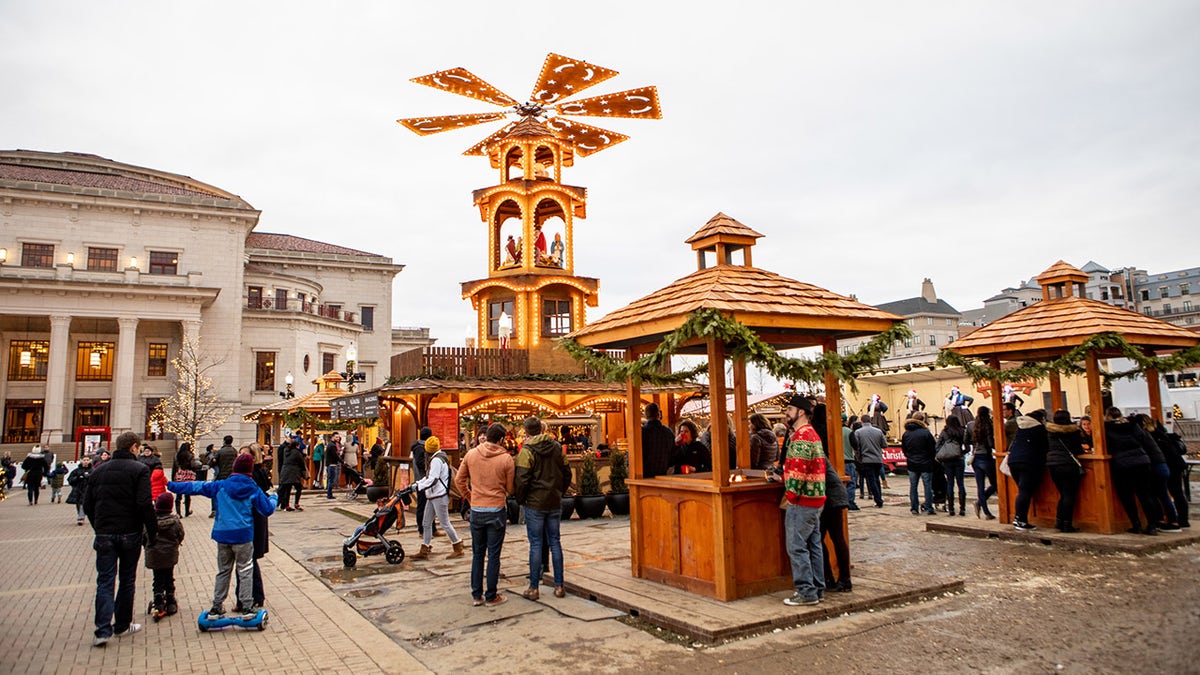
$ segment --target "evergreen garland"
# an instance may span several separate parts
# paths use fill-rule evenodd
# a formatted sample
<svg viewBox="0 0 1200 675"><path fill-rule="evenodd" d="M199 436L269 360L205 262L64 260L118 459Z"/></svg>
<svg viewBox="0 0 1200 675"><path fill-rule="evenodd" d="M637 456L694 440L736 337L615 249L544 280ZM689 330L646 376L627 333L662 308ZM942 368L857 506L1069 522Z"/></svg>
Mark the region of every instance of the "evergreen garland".
<svg viewBox="0 0 1200 675"><path fill-rule="evenodd" d="M367 418L356 420L323 420L304 408L297 408L283 413L283 422L286 427L295 430L310 427L317 431L339 431L356 429L359 425L369 427L374 426L378 421L377 417Z"/></svg>
<svg viewBox="0 0 1200 675"><path fill-rule="evenodd" d="M1087 372L1081 363L1091 351L1117 351L1137 364L1135 368L1116 372L1102 371L1101 376L1106 387L1114 380L1133 378L1152 368L1157 369L1160 374L1172 372L1200 363L1200 345L1178 351L1168 356L1160 357L1146 354L1142 350L1126 341L1119 333L1105 332L1093 336L1057 359L1043 362L1025 362L1018 366L1006 369L995 369L981 363L975 359L958 354L948 349L942 349L935 363L939 367L959 367L975 382L993 379L1003 382L1015 382L1027 379L1041 380L1053 373L1064 375L1078 375Z"/></svg>
<svg viewBox="0 0 1200 675"><path fill-rule="evenodd" d="M704 364L688 370L671 373L664 372L672 356L689 340L714 338L725 343L729 359L743 358L748 362L757 364L779 379L815 384L823 381L826 372L831 372L841 381L847 382L856 393L855 376L876 367L897 341L911 337L912 333L904 322L899 322L862 345L853 353L843 356L834 351L821 353L816 359L798 359L785 356L761 340L750 328L715 309L695 310L679 328L665 336L654 351L632 362L617 361L570 338L559 339L559 345L572 357L600 374L609 382L631 380L655 385L676 384L688 381L708 370L708 365Z"/></svg>

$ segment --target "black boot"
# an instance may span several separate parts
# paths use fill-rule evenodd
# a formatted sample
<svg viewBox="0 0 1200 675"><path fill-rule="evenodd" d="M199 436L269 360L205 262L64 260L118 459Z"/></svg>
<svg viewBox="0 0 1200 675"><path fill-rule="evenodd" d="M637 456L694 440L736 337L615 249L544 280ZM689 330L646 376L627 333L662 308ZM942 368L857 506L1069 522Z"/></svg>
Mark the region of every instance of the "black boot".
<svg viewBox="0 0 1200 675"><path fill-rule="evenodd" d="M175 594L172 592L166 594L165 602L166 604L165 609L168 616L178 614L178 607Z"/></svg>
<svg viewBox="0 0 1200 675"><path fill-rule="evenodd" d="M960 493L959 498L959 516L965 517L966 495Z"/></svg>
<svg viewBox="0 0 1200 675"><path fill-rule="evenodd" d="M153 621L158 622L167 615L166 610L166 595L163 593L155 593L150 609Z"/></svg>

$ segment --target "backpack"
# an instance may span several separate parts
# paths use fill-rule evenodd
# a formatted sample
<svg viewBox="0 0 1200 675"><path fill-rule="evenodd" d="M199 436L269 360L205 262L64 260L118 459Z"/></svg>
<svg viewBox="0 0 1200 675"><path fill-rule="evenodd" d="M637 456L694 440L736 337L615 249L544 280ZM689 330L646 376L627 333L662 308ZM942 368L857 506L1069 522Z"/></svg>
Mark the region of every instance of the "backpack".
<svg viewBox="0 0 1200 675"><path fill-rule="evenodd" d="M457 468L450 463L448 457L444 451L440 450L430 458L430 461L435 458L441 458L447 465L449 472L449 484L442 483L451 497L461 499L462 495L455 484L457 473Z"/></svg>

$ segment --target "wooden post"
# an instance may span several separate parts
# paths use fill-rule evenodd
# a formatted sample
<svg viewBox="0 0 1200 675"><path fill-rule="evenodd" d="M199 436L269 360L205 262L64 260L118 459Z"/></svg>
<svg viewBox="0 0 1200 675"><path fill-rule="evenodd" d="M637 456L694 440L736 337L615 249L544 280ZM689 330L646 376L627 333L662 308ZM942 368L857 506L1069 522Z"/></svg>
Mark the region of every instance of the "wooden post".
<svg viewBox="0 0 1200 675"><path fill-rule="evenodd" d="M993 434L995 449L994 455L997 463L997 493L999 518L1004 522L1010 522L1013 517L1013 510L1012 506L1014 497L1009 495L1011 491L1015 496L1015 486L1011 483L1011 479L998 470L1000 463L1007 454L1008 441L1004 429L1004 422L1001 384L998 378L991 378L990 383L992 395L995 407L993 411ZM998 357L994 356L989 359L989 367L995 370L999 370L1000 364Z"/></svg>
<svg viewBox="0 0 1200 675"><path fill-rule="evenodd" d="M724 377L725 360L724 343L711 337L708 341L708 370L710 405L710 432L714 486L719 488L729 485L728 431L727 426L726 399L727 394Z"/></svg>
<svg viewBox="0 0 1200 675"><path fill-rule="evenodd" d="M845 450L843 440L841 416L842 404L840 383L835 373L825 370L824 377L826 408L826 425L828 440L827 461L831 462L838 476L845 482L844 468L845 464ZM842 509L842 531L846 536L845 547L849 552L849 533L848 510ZM830 565L835 574L838 567L836 556L837 546L830 546L828 550L832 559ZM836 340L828 339L823 342L823 352L836 352Z"/></svg>
<svg viewBox="0 0 1200 675"><path fill-rule="evenodd" d="M641 414L641 385L629 379L626 384L625 429L629 451L627 463L632 478L639 479L644 477L642 453ZM630 515L630 538L631 575L640 579L643 575L641 564L641 549L642 541L640 515L641 508L639 499L640 489L637 485L629 485ZM632 347L626 351L626 361L636 360L635 351Z"/></svg>
<svg viewBox="0 0 1200 675"><path fill-rule="evenodd" d="M1116 533L1116 502L1111 491L1111 467L1108 460L1104 422L1105 415L1099 370L1098 358L1095 352L1088 352L1086 359L1086 374L1092 431L1092 454L1096 457L1096 461L1090 462L1088 467L1092 475L1086 478L1082 487L1086 490L1090 478L1101 504L1099 509L1098 524L1101 533ZM1088 496L1084 494L1080 495L1086 500Z"/></svg>
<svg viewBox="0 0 1200 675"><path fill-rule="evenodd" d="M1150 410L1150 416L1159 423L1165 423L1159 378L1160 377L1158 369L1153 367L1145 370L1144 375L1147 383L1148 391L1148 398Z"/></svg>
<svg viewBox="0 0 1200 675"><path fill-rule="evenodd" d="M1047 415L1047 419L1051 419L1055 410L1066 407L1062 400L1062 388L1060 375L1056 372L1051 372L1048 377L1050 386L1051 402L1048 410L1046 410Z"/></svg>
<svg viewBox="0 0 1200 675"><path fill-rule="evenodd" d="M750 462L750 427L748 423L748 396L746 370L746 363L744 358L739 358L734 361L733 368L734 390L734 421L736 440L737 467L744 470L752 468Z"/></svg>

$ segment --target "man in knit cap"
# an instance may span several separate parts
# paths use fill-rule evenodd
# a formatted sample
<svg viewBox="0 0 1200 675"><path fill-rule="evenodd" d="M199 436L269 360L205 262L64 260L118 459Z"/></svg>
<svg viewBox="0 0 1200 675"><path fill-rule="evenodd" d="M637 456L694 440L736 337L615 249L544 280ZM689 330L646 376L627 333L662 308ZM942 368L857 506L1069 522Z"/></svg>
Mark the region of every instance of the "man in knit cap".
<svg viewBox="0 0 1200 675"><path fill-rule="evenodd" d="M208 612L210 619L225 615L224 604L233 570L236 565L239 583L238 600L243 609L253 607L252 584L254 527L253 522L253 510L268 517L276 510L277 496L273 494L268 497L251 477L254 465L252 454L244 453L237 456L232 465L232 473L227 479L208 482L170 482L167 489L176 494L200 494L213 500L216 513L211 536L217 544L217 559L218 569L215 582L212 608ZM256 615L250 611L241 618L250 619Z"/></svg>

